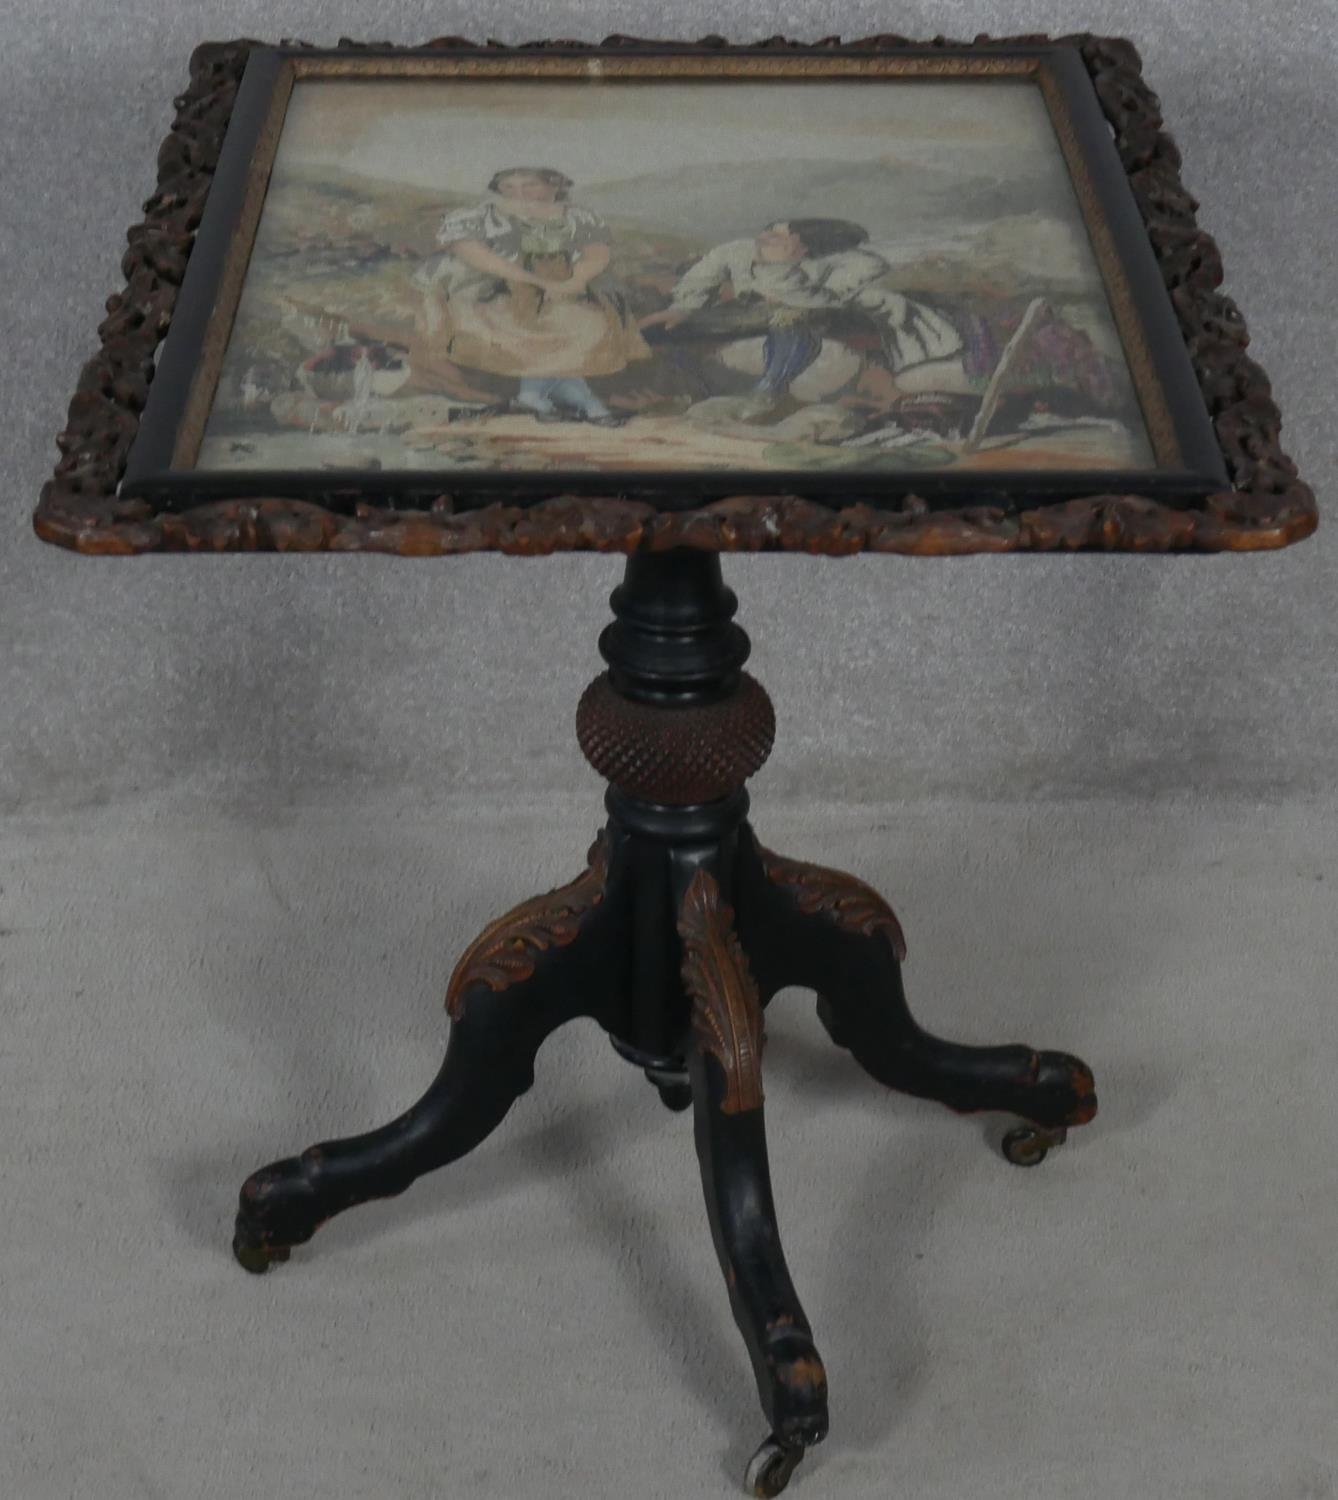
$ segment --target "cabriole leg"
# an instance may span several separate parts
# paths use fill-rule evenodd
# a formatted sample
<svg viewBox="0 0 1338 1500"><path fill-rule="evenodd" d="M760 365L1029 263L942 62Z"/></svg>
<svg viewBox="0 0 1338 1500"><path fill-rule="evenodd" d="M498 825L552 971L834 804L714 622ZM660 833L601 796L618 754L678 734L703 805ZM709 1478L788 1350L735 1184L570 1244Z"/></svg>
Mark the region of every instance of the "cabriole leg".
<svg viewBox="0 0 1338 1500"><path fill-rule="evenodd" d="M909 1011L900 975L906 948L899 923L885 900L868 885L844 873L781 857L759 847L749 831L740 839L741 921L744 942L757 967L764 995L791 984L811 988L818 993L818 1015L834 1042L848 1050L869 1074L891 1089L942 1102L958 1112L999 1111L1020 1115L1031 1126L1010 1134L1004 1153L1020 1164L1033 1164L1072 1127L1091 1121L1097 1106L1093 1074L1083 1061L1064 1052L1040 1051L1024 1045L976 1046L945 1040L921 1028Z"/></svg>
<svg viewBox="0 0 1338 1500"><path fill-rule="evenodd" d="M448 993L451 1032L443 1067L424 1095L397 1119L369 1133L316 1145L255 1172L242 1187L232 1248L241 1265L255 1273L288 1258L290 1247L306 1242L328 1218L360 1203L401 1194L421 1175L459 1158L487 1138L533 1081L533 1061L544 1040L556 1027L579 1014L598 1012L609 989L608 954L617 950L608 930L617 918L609 874L613 837L605 832L592 848L590 867L573 883L521 905L486 929L458 962Z"/></svg>
<svg viewBox="0 0 1338 1500"><path fill-rule="evenodd" d="M773 1431L748 1468L747 1483L755 1495L778 1495L805 1449L825 1437L828 1425L826 1374L783 1256L769 1176L761 1080L762 1014L761 1003L714 876L704 865L693 875L680 909L679 928L683 944L683 979L692 1003L693 1044L689 1063L694 1098L695 1136L713 1240L727 1281L732 1311L750 1353L761 1403Z"/></svg>

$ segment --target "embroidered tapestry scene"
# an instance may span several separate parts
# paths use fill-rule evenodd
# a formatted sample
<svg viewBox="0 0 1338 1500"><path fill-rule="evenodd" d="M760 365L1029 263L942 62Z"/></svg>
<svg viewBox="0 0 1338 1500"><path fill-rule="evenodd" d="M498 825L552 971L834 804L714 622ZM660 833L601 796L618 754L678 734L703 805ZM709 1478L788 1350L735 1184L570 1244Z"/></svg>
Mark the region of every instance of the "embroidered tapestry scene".
<svg viewBox="0 0 1338 1500"><path fill-rule="evenodd" d="M295 85L197 464L199 470L727 471L1138 470L1156 466L1105 287L1041 90L1026 81L908 80L853 87L819 82L748 84L313 80Z"/></svg>

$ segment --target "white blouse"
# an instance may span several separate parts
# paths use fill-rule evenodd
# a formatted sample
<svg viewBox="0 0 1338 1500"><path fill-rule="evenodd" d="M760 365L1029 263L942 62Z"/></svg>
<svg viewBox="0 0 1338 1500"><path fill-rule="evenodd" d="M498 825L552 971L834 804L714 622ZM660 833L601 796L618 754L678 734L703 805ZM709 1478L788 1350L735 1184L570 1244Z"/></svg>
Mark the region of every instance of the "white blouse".
<svg viewBox="0 0 1338 1500"><path fill-rule="evenodd" d="M712 249L681 276L671 295L672 310L685 313L706 307L727 281L738 295L752 294L775 306L799 310L846 309L865 312L878 325L893 373L911 366L957 355L965 345L962 337L943 314L890 289L873 284L888 271L888 262L871 250L859 248L795 262L768 262L757 259L754 239L733 240Z"/></svg>

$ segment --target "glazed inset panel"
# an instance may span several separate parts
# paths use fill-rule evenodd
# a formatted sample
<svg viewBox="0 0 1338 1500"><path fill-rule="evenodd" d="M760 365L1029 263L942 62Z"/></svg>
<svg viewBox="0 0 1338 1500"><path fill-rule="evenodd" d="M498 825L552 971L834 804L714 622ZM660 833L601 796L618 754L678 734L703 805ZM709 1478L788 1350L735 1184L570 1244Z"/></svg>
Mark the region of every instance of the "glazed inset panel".
<svg viewBox="0 0 1338 1500"><path fill-rule="evenodd" d="M979 78L621 80L298 77L289 96L245 276L201 437L184 433L177 460L205 472L373 472L922 475L953 471L1155 471L1157 411L1140 401L1130 363L1130 316L1122 329L1046 97L1034 75Z"/></svg>

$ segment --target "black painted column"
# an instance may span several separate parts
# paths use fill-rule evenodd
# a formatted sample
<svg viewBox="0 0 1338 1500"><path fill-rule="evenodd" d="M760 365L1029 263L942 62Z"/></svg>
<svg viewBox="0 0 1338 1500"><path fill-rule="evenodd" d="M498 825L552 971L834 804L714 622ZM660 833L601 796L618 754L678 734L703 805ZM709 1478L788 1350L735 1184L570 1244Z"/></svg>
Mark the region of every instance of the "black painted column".
<svg viewBox="0 0 1338 1500"><path fill-rule="evenodd" d="M603 632L598 646L610 668L586 690L577 711L577 735L587 760L611 783L605 800L616 832L632 838L636 913L633 938L634 994L629 998L627 1034L615 1040L646 1066L672 1057L683 1042L689 1008L681 985L674 871L699 858L711 858L729 898L738 830L749 808L744 782L767 759L774 736L774 713L764 689L741 669L751 650L747 634L733 622L738 599L723 583L719 554L681 548L663 553L630 556L623 581L610 597L615 619Z"/></svg>

